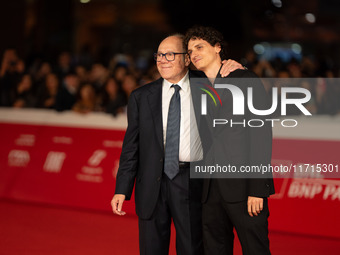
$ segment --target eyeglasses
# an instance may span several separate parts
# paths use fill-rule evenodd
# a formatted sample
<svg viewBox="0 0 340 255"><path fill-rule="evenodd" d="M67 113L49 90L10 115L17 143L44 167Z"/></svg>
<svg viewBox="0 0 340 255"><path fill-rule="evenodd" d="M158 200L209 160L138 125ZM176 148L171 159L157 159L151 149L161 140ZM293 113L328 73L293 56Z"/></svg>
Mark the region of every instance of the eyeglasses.
<svg viewBox="0 0 340 255"><path fill-rule="evenodd" d="M166 53L154 53L154 58L157 62L161 62L163 55L167 61L174 61L175 59L175 55L180 54L188 54L186 53L181 53L170 52Z"/></svg>

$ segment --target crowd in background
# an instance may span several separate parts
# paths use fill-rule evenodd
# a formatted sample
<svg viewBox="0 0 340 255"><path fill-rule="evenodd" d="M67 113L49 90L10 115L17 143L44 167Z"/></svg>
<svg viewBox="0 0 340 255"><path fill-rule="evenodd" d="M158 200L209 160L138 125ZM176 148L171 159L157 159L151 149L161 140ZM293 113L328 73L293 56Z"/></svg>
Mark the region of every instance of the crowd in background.
<svg viewBox="0 0 340 255"><path fill-rule="evenodd" d="M133 59L125 56L123 62L121 56L117 56L113 57L108 66L100 62L78 61L68 52L62 52L58 57L55 63L45 61L40 58L33 60L31 64L27 66L25 62L19 58L14 49L9 49L4 52L2 61L0 77L1 94L0 103L1 106L21 108L43 108L54 109L58 111L73 110L77 112L84 113L95 111L102 111L115 115L125 110L130 93L139 86L159 78L157 70L153 65L148 70L142 71L135 67Z"/></svg>
<svg viewBox="0 0 340 255"><path fill-rule="evenodd" d="M0 106L20 108L41 108L54 109L58 111L71 110L81 113L100 111L115 115L126 111L126 107L130 93L137 88L160 77L154 62L146 61L142 68L137 65L138 61L127 55L118 54L112 57L109 63L107 64L73 56L68 52L61 52L55 61L45 61L41 58L36 58L28 63L19 57L15 49L8 49L3 52L0 74ZM340 114L340 85L332 78L339 77L339 74L309 57L303 57L301 61L293 59L287 64L278 58L272 61L259 60L254 52L249 51L241 61L244 66L253 71L260 77L275 78L317 78L309 80L305 80L299 85L311 91L312 99L305 105L312 114ZM280 88L283 84L264 82L265 87L270 94L273 85ZM302 113L293 109L287 114L299 114Z"/></svg>

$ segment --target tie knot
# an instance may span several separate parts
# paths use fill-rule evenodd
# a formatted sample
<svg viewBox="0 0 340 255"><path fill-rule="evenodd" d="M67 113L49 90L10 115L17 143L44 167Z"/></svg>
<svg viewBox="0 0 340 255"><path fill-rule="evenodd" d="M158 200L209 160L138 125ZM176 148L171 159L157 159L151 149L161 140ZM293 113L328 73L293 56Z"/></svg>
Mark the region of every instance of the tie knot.
<svg viewBox="0 0 340 255"><path fill-rule="evenodd" d="M174 84L170 87L173 87L175 89L175 93L178 93L181 88L179 85L175 84Z"/></svg>

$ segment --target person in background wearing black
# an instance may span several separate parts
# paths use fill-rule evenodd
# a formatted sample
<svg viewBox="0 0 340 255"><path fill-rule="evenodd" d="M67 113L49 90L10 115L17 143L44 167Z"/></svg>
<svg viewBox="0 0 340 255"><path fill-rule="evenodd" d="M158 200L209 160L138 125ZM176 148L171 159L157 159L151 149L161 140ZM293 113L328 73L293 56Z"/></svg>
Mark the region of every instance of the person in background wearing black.
<svg viewBox="0 0 340 255"><path fill-rule="evenodd" d="M107 80L106 84L105 84L101 94L101 105L104 112L112 114L115 117L118 113L122 113L124 110L124 108L127 104L127 97L122 90L119 84L115 79L115 78L112 77Z"/></svg>
<svg viewBox="0 0 340 255"><path fill-rule="evenodd" d="M79 79L77 75L75 73L71 72L71 73L67 74L64 79L64 82L56 97L56 103L55 107L57 111L71 110L77 99L77 94L79 87Z"/></svg>
<svg viewBox="0 0 340 255"><path fill-rule="evenodd" d="M56 105L56 99L59 88L59 81L57 76L53 73L49 73L44 80L44 81L38 89L37 94L37 102L36 107L41 108L51 109L55 109Z"/></svg>

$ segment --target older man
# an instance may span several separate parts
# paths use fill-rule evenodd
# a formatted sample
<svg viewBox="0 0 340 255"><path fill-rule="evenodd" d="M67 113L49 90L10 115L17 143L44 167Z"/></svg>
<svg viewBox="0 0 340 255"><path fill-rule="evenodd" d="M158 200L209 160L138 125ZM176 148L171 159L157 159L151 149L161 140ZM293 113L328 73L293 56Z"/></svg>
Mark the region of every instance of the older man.
<svg viewBox="0 0 340 255"><path fill-rule="evenodd" d="M190 60L183 47L183 35L174 35L166 38L161 42L155 57L158 70L162 78L136 89L130 96L128 107L128 126L124 140L117 177L115 194L111 202L114 214L125 215L122 210L123 200L129 200L135 183L135 194L136 212L139 218L139 232L140 254L157 255L168 254L169 248L171 219L173 220L176 231L176 246L177 254L190 255L203 254L202 243L201 216L201 180L189 178L189 163L202 160L203 152L194 114L190 115L190 109L193 105L192 88L189 79L200 74L188 70ZM228 72L241 66L233 61L228 61L227 66L235 65Z"/></svg>

